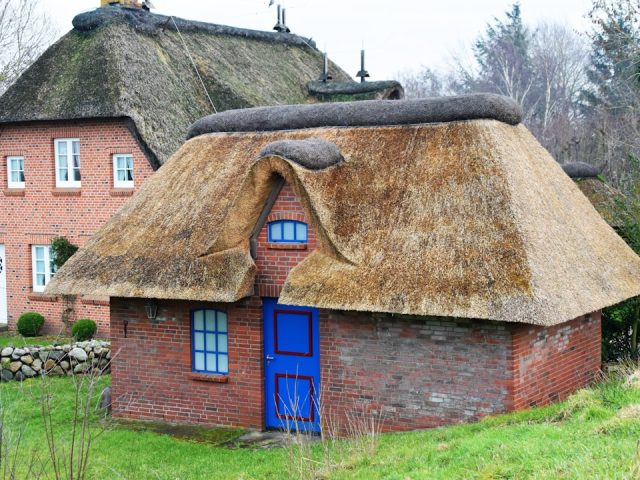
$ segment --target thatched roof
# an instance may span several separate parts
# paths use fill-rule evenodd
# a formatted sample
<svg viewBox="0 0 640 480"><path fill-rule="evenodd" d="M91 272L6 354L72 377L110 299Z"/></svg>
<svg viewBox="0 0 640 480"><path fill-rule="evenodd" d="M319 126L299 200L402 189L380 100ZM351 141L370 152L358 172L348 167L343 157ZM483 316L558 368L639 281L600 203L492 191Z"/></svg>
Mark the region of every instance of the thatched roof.
<svg viewBox="0 0 640 480"><path fill-rule="evenodd" d="M327 126L294 130L203 134L190 139L90 241L61 268L47 288L47 292L231 302L251 294L256 270L249 239L279 175L292 185L304 206L319 240L319 247L289 273L280 299L282 303L348 310L474 318L545 325L556 324L640 294L640 260L602 219L580 191L523 125L512 125L490 118L438 123L418 123L409 115L413 124L341 127ZM312 170L283 155L259 156L272 142L320 139L335 144L344 158L333 166ZM351 112L372 108L365 101L349 104ZM396 109L416 109L416 103L395 101Z"/></svg>
<svg viewBox="0 0 640 480"><path fill-rule="evenodd" d="M139 10L113 6L78 15L73 22L74 28L45 52L0 99L0 123L45 120L117 117L130 117L134 122L134 131L154 165L162 164L183 142L189 125L213 110L171 18ZM318 78L322 71L323 57L310 40L291 34L257 31L176 19L177 25L218 111L256 106L311 102L319 101L308 90L308 84ZM330 64L332 75L339 82L349 82L349 76L336 65Z"/></svg>

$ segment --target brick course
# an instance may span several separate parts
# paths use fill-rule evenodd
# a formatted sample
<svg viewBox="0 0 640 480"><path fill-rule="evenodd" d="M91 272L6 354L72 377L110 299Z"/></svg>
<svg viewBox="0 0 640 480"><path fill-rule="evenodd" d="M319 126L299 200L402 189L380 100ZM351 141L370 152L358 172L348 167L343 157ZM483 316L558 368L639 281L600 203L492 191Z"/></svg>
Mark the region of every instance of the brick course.
<svg viewBox="0 0 640 480"><path fill-rule="evenodd" d="M55 334L63 328L61 317L63 310L69 306L61 299L32 292L32 270L31 245L38 244L47 245L55 236L65 236L73 243L81 245L107 221L134 192L127 190L114 189L112 155L116 153L133 153L135 190L154 172L148 160L130 131L128 122L124 119L42 122L2 125L0 131L0 243L6 246L8 319L10 328L14 328L16 320L22 312L34 309L46 317L45 332ZM56 189L55 172L54 138L80 138L82 185L80 189ZM109 318L108 299L76 299L72 318L90 317L98 322L100 335L107 335ZM26 189L16 190L7 188L7 156L25 157Z"/></svg>
<svg viewBox="0 0 640 480"><path fill-rule="evenodd" d="M590 382L600 366L600 314L595 313L549 328L535 326L477 320L327 311L320 309L321 408L325 418L346 430L347 416L364 412L382 416L384 430L407 430L476 420L486 415L543 404L561 398ZM211 424L262 428L264 424L263 345L262 296L277 296L289 271L315 248L315 235L310 227L308 249L293 250L268 244L266 224L258 235L256 295L234 304L217 305L198 302L162 301L159 315L168 318L167 322L154 326L144 317L144 300L116 299L112 301L111 333L113 352L119 352L113 366L113 385L117 416L203 424ZM201 381L208 376L191 374L190 311L196 308L220 308L229 315L229 374L222 383ZM284 219L308 221L290 186L284 186L267 220ZM123 338L124 321L128 321L128 338Z"/></svg>

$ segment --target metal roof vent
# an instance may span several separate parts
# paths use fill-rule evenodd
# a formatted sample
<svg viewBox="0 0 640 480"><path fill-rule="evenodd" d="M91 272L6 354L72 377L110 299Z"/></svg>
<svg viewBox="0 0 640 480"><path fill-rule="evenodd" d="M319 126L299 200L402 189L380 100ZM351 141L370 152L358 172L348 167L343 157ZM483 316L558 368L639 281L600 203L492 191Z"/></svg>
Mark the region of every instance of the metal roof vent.
<svg viewBox="0 0 640 480"><path fill-rule="evenodd" d="M282 8L280 4L277 4L277 22L273 29L281 33L289 33L292 31L287 26L285 17L286 13L286 9Z"/></svg>

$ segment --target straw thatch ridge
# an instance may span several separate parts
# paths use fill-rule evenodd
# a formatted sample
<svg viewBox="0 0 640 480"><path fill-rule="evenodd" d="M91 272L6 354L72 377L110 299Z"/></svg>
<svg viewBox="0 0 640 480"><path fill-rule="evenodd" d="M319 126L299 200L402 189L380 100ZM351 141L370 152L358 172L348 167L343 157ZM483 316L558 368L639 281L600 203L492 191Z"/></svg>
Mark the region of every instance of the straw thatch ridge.
<svg viewBox="0 0 640 480"><path fill-rule="evenodd" d="M292 105L268 107L261 107L223 112L200 119L189 129L188 138L208 133L219 132L244 132L286 130L335 126L359 126L400 125L445 122L479 119L494 119L513 125L520 123L522 116L522 109L512 100L503 96L492 94L473 94L448 97L439 97L400 101L389 100L383 101L378 100L306 105Z"/></svg>
<svg viewBox="0 0 640 480"><path fill-rule="evenodd" d="M598 177L601 173L601 168L595 166L584 162L571 162L562 164L562 167L565 173L570 177L574 179L579 178L594 178Z"/></svg>
<svg viewBox="0 0 640 480"><path fill-rule="evenodd" d="M214 111L172 22L166 24L167 17L115 7L109 7L77 17L75 22L83 25L82 30L73 29L54 44L0 97L0 123L97 118L132 118L139 141L147 148L151 163L157 167L180 147L191 123ZM264 32L264 36L242 30L177 19L182 35L215 106L218 111L264 105L317 102L316 98L309 95L306 84L316 79L322 70L323 54L291 35ZM151 35L132 19L143 18L153 26L164 22L166 28L156 28ZM331 70L337 81L347 81L351 78L335 64L331 64ZM90 26L79 20L96 17L104 19Z"/></svg>
<svg viewBox="0 0 640 480"><path fill-rule="evenodd" d="M292 186L303 205L318 239L318 248L290 272L280 299L282 303L345 310L474 318L545 325L557 324L640 294L640 260L603 220L573 182L525 128L489 119L424 125L340 128L330 127L291 131L209 134L190 139L93 238L61 268L47 288L48 294L80 294L231 302L252 294L256 268L250 252L250 237L279 178L283 178ZM255 160L266 146L280 140L304 140L319 137L338 146L345 160L340 165L314 171L275 155Z"/></svg>
<svg viewBox="0 0 640 480"><path fill-rule="evenodd" d="M356 100L395 99L403 99L405 95L402 85L396 81L346 82L324 81L315 81L308 84L309 93L314 96L324 101L339 101Z"/></svg>
<svg viewBox="0 0 640 480"><path fill-rule="evenodd" d="M85 32L93 30L109 23L125 22L138 31L150 35L160 34L168 29L173 29L177 26L182 33L204 33L216 35L225 35L236 36L245 38L276 43L282 43L302 47L306 46L315 48L315 43L311 39L288 33L260 31L195 21L151 13L147 11L135 8L130 8L114 5L76 15L72 21L73 26L76 30Z"/></svg>
<svg viewBox="0 0 640 480"><path fill-rule="evenodd" d="M302 140L282 140L271 143L264 148L260 153L259 159L270 156L277 156L296 163L308 169L315 170L319 170L333 166L338 165L345 160L337 145L324 139L316 138Z"/></svg>

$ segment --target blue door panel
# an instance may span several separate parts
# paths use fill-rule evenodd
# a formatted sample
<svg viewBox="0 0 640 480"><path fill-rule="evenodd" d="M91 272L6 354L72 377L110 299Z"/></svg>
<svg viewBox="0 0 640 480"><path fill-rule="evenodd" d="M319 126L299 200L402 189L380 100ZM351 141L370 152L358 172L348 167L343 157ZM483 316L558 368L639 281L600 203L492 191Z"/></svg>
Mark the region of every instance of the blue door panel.
<svg viewBox="0 0 640 480"><path fill-rule="evenodd" d="M282 428L294 430L320 432L320 424L317 406L320 385L319 338L318 310L313 308L279 305L275 298L263 298L264 326L266 424L267 428Z"/></svg>

